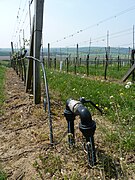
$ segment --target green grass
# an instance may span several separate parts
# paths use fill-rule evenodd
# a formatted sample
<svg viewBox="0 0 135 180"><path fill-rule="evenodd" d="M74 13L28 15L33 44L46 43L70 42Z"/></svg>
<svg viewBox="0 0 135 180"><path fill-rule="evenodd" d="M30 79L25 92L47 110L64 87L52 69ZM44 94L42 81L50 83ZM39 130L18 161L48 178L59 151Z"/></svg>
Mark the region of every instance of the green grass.
<svg viewBox="0 0 135 180"><path fill-rule="evenodd" d="M0 106L1 108L5 98L4 92L4 88L5 74L6 69L5 65L5 61L4 63L2 62L1 61L0 68ZM7 178L6 174L3 172L1 166L0 169L0 180L6 180ZM3 111L1 110L3 109L0 109L0 113L1 115Z"/></svg>
<svg viewBox="0 0 135 180"><path fill-rule="evenodd" d="M0 165L0 180L7 180L7 175L6 174L2 169L1 164Z"/></svg>
<svg viewBox="0 0 135 180"><path fill-rule="evenodd" d="M7 178L6 174L4 174L6 173L0 170L0 180L6 180Z"/></svg>
<svg viewBox="0 0 135 180"><path fill-rule="evenodd" d="M125 87L125 85L112 83L110 82L103 81L97 80L90 80L87 78L82 77L84 76L76 76L71 74L61 73L53 71L47 71L48 78L49 84L50 89L54 91L55 94L56 92L64 103L65 103L67 99L71 97L75 99L79 99L79 97L84 97L91 100L104 111L105 117L112 122L112 123L116 125L114 134L110 135L107 139L108 141L111 139L116 142L116 148L122 147L127 151L131 151L134 149L135 145L134 139L135 123L135 103L134 105L135 99L135 86L133 83L128 90ZM97 109L96 111L91 105L88 105L88 107L92 113L97 113ZM120 145L118 145L118 141L115 140L120 139L121 140Z"/></svg>
<svg viewBox="0 0 135 180"><path fill-rule="evenodd" d="M1 107L4 101L4 87L5 75L6 67L4 65L0 64L0 107ZM1 110L0 109L0 111L1 111Z"/></svg>
<svg viewBox="0 0 135 180"><path fill-rule="evenodd" d="M107 78L118 79L122 79L122 78L128 70L131 67L128 65L123 66L121 65L118 70L118 66L115 62L114 64L110 64L108 65L107 74ZM92 76L103 76L104 78L105 66L101 65L102 64L96 65L92 64L92 66L90 63L89 68L89 75ZM87 69L86 65L82 64L83 65L76 66L76 72L80 74L87 74ZM68 71L74 73L75 69L74 64L70 63L69 64ZM62 71L67 71L67 67L65 63L63 61ZM57 70L59 70L60 69L59 64L58 62L57 64ZM52 69L54 67L53 63L52 65Z"/></svg>

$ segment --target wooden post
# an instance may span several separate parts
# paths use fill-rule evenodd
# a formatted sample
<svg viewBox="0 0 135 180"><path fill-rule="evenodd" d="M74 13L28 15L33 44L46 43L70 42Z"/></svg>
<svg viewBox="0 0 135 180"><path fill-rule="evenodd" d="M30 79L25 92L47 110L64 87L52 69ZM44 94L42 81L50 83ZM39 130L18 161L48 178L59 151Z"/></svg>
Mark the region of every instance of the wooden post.
<svg viewBox="0 0 135 180"><path fill-rule="evenodd" d="M109 55L110 51L109 42L109 31L107 31L107 48L105 48L106 52L106 56L105 69L104 79L107 80L107 71L108 67Z"/></svg>
<svg viewBox="0 0 135 180"><path fill-rule="evenodd" d="M120 62L120 58L118 54L118 72L119 70Z"/></svg>
<svg viewBox="0 0 135 180"><path fill-rule="evenodd" d="M77 46L77 53L76 64L79 65L79 56L78 47L78 43Z"/></svg>
<svg viewBox="0 0 135 180"><path fill-rule="evenodd" d="M26 76L26 92L28 92L32 87L31 88L32 84L33 70L33 59L29 59L28 62L28 66ZM35 17L33 17L33 22L31 35L30 42L30 51L29 55L32 56L33 56L33 49L34 35L34 25Z"/></svg>
<svg viewBox="0 0 135 180"><path fill-rule="evenodd" d="M11 48L12 52L11 55L12 53L11 58L11 67L15 68L14 67L14 61L13 57L14 53L13 42L11 42Z"/></svg>
<svg viewBox="0 0 135 180"><path fill-rule="evenodd" d="M68 74L69 64L69 58L67 56L66 61L66 66L67 64L66 70Z"/></svg>
<svg viewBox="0 0 135 180"><path fill-rule="evenodd" d="M48 63L48 68L52 67L51 66L50 61L50 44L48 42L48 61L47 65Z"/></svg>
<svg viewBox="0 0 135 180"><path fill-rule="evenodd" d="M81 56L79 60L80 66L81 64Z"/></svg>
<svg viewBox="0 0 135 180"><path fill-rule="evenodd" d="M41 43L42 35L43 19L43 14L44 0L35 0L35 8L34 12L35 16L34 31L34 48L33 53L35 58L40 59L40 53ZM33 66L33 86L34 102L35 104L39 104L41 100L41 91L40 74L40 63L38 61L34 61Z"/></svg>
<svg viewBox="0 0 135 180"><path fill-rule="evenodd" d="M132 67L135 63L134 57L135 51L133 48L131 55L131 61ZM135 81L135 73L133 69L132 74L132 81Z"/></svg>
<svg viewBox="0 0 135 180"><path fill-rule="evenodd" d="M26 83L26 67L24 58L22 58L22 63L24 75L24 86ZM23 48L25 52L25 41L24 28L23 30Z"/></svg>
<svg viewBox="0 0 135 180"><path fill-rule="evenodd" d="M76 76L76 66L77 58L78 57L74 58L74 73Z"/></svg>
<svg viewBox="0 0 135 180"><path fill-rule="evenodd" d="M88 53L86 60L86 66L87 72L87 76L89 76L89 55Z"/></svg>
<svg viewBox="0 0 135 180"><path fill-rule="evenodd" d="M124 76L122 79L122 82L125 82L128 78L133 72L135 69L135 62L132 66Z"/></svg>
<svg viewBox="0 0 135 180"><path fill-rule="evenodd" d="M130 52L130 48L129 46L128 53L128 65L130 63L129 60Z"/></svg>
<svg viewBox="0 0 135 180"><path fill-rule="evenodd" d="M109 58L108 57L108 48L106 48L106 57L105 66L105 70L104 79L107 80L107 74L108 62Z"/></svg>
<svg viewBox="0 0 135 180"><path fill-rule="evenodd" d="M11 44L12 54L14 54L13 42L11 42Z"/></svg>
<svg viewBox="0 0 135 180"><path fill-rule="evenodd" d="M56 56L54 59L54 68L56 71Z"/></svg>

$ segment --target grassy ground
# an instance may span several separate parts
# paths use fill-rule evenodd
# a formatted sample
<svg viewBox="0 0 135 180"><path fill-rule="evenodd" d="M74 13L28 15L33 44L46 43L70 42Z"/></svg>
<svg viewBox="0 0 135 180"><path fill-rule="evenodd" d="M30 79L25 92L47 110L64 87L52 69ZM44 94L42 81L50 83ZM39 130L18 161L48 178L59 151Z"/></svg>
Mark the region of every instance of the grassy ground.
<svg viewBox="0 0 135 180"><path fill-rule="evenodd" d="M4 86L5 76L5 72L6 70L5 65L4 67L1 63L0 66L0 106L3 104L4 100Z"/></svg>
<svg viewBox="0 0 135 180"><path fill-rule="evenodd" d="M106 82L103 80L89 80L88 78L84 78L84 76L75 76L71 74L61 73L52 71L48 71L48 75L49 85L51 90L53 89L55 94L57 92L63 101L64 102L69 98L71 97L75 99L79 99L79 97L84 97L93 101L98 106L103 110L104 114L105 117L112 122L115 126L115 128L113 132L106 132L106 138L109 143L110 139L115 145L115 149L121 148L125 150L126 151L133 151L134 147L135 147L134 134L135 126L134 122L135 118L135 111L134 113L135 106L134 101L135 103L135 86L134 84L127 86L125 85L127 84L118 84L110 82ZM97 113L97 111L91 107L88 103L88 107L92 112ZM118 143L118 139L120 139L120 143Z"/></svg>
<svg viewBox="0 0 135 180"><path fill-rule="evenodd" d="M130 65L129 64L122 66L122 65L118 67L118 64L114 63L115 64L109 64L107 70L107 78L119 79L123 79L122 78L128 70L130 67ZM104 78L105 69L105 65L99 64L90 64L88 70L88 74L91 76L103 76ZM76 65L76 73L83 74L87 74L87 66L83 64L81 65ZM70 63L69 63L68 67L68 71L74 73L75 71L75 69L74 64ZM62 71L67 71L67 66L64 62L62 66ZM59 64L58 62L56 67L58 71L60 69ZM52 69L54 67L53 63L52 65Z"/></svg>
<svg viewBox="0 0 135 180"><path fill-rule="evenodd" d="M63 147L67 144L65 143L60 148L60 152L63 152L65 160L65 153L68 157L69 155L68 159L72 160L72 164L70 161L70 168L73 169L74 168L69 175L69 169L65 171L63 180L70 179L74 180L79 179L81 180L84 179L81 175L81 171L85 171L89 174L85 178L88 179L121 179L129 180L131 176L134 176L134 172L135 168L134 164L135 136L135 123L134 125L135 117L135 111L134 113L135 105L134 103L135 99L135 85L131 83L113 83L110 81L105 81L97 77L93 79L80 74L76 75L51 70L47 70L47 75L50 89L51 93L51 99L58 99L63 102L63 111L66 100L69 98L79 99L79 97L84 97L93 101L98 106L103 110L104 114L102 117L90 104L87 105L97 123L97 129L95 133L95 139L97 156L98 162L96 168L88 171L88 168L86 168L86 164L87 160L84 156L82 152L82 148L80 145L81 139L79 134L78 138L76 134L76 144L74 149L70 149ZM40 162L36 161L34 165L40 175L46 174L47 171L50 175L51 173L55 180L56 174L59 174L59 178L61 178L61 169L69 163L69 162L65 162L62 155L50 150L43 155L39 156ZM73 167L73 160L76 164L76 168L74 165ZM74 126L77 127L77 124ZM56 149L59 149L57 146ZM49 157L49 161L47 160Z"/></svg>
<svg viewBox="0 0 135 180"><path fill-rule="evenodd" d="M0 106L1 107L3 103L5 98L4 91L4 87L5 75L6 69L4 65L2 64L4 63L0 64ZM3 172L1 166L0 168L0 180L6 180L6 174ZM3 112L0 107L0 114L0 116Z"/></svg>

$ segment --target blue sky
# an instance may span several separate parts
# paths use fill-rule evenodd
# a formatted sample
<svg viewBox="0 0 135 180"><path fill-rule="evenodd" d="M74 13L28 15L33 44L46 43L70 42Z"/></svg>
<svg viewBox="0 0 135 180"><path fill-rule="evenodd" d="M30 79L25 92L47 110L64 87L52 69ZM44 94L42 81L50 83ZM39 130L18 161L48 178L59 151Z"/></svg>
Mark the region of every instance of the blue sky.
<svg viewBox="0 0 135 180"><path fill-rule="evenodd" d="M77 43L81 46L88 46L91 37L91 46L106 46L106 35L109 30L109 45L118 47L121 46L132 46L132 28L135 23L135 0L45 0L44 7L44 16L43 39L43 43L46 48L48 42L53 47L74 47ZM25 29L25 38L29 40L30 34L28 4L29 0L0 0L0 20L1 24L0 33L0 48L5 47L10 47L10 42L14 40L14 44L19 46L19 35L22 43L22 31L19 29ZM34 5L32 3L31 10L32 16L33 14ZM124 11L125 9L130 10L120 15L119 13ZM67 37L73 34L76 34L68 39ZM76 33L81 30L83 30L81 33ZM110 18L109 20L103 21L103 20ZM133 6L133 10L129 9ZM90 27L86 30L83 29Z"/></svg>

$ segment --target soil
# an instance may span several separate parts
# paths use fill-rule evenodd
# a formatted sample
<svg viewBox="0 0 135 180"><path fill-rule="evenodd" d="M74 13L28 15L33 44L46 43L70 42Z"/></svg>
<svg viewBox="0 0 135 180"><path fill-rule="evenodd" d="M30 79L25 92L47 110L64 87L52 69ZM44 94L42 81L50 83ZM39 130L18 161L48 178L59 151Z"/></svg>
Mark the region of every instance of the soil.
<svg viewBox="0 0 135 180"><path fill-rule="evenodd" d="M124 173L122 163L116 154L114 154L113 149L109 149L109 146L105 147L105 142L101 133L98 128L95 134L95 141L97 152L97 157L98 165L93 168L88 167L87 157L83 150L82 143L82 136L78 127L79 119L78 117L75 123L76 146L73 148L69 148L67 141L67 124L63 115L64 107L59 99L52 95L51 104L53 124L54 143L52 147L50 143L49 136L49 129L47 112L44 111L43 104L34 105L33 100L33 95L25 92L24 81L23 83L13 70L10 68L7 70L5 86L6 92L6 99L2 108L4 112L0 118L0 163L7 175L9 180L29 180L33 179L37 180L55 179L100 179L133 179L135 176L133 168L130 168L134 161L134 155L126 154L130 166L128 166L129 170L128 172ZM103 117L97 115L93 117L100 126L113 129L113 125L107 124L103 121Z"/></svg>

